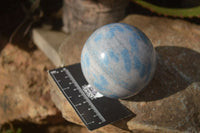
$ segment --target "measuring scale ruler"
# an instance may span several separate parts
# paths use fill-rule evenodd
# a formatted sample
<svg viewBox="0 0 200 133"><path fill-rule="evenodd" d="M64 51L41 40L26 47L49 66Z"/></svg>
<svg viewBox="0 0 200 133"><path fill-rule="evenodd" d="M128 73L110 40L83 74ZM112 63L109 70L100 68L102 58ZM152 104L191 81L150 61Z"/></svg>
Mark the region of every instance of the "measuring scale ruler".
<svg viewBox="0 0 200 133"><path fill-rule="evenodd" d="M117 100L106 97L97 92L97 91L90 86L84 77L81 68L80 64L74 64L74 65L63 67L48 71L50 80L54 86L57 86L64 95L66 98L70 103L78 115L89 130L93 130L101 127L113 122L129 116L133 113L130 111Z"/></svg>

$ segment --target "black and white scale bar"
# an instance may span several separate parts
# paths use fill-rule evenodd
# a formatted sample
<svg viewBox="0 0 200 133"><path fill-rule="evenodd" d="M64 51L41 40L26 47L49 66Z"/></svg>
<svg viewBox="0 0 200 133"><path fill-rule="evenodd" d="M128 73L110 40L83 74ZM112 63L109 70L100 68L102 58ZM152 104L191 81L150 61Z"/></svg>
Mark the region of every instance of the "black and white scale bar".
<svg viewBox="0 0 200 133"><path fill-rule="evenodd" d="M50 78L52 78L54 82L64 95L66 98L70 103L89 130L93 130L113 122L129 116L133 113L130 111L117 100L105 97L93 98L88 97L88 95L83 90L83 86L87 86L88 84L82 73L80 64L76 64L69 66L60 68L52 70L49 71Z"/></svg>

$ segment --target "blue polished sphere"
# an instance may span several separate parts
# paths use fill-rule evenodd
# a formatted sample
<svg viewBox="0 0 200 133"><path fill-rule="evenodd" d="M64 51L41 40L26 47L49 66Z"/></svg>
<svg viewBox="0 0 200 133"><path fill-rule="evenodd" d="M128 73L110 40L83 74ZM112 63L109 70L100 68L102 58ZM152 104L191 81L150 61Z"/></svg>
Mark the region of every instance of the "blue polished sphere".
<svg viewBox="0 0 200 133"><path fill-rule="evenodd" d="M81 56L81 67L84 75L89 84L94 87L97 91L101 93L105 96L112 98L126 98L132 96L136 94L147 85L152 78L155 70L156 62L156 54L154 49L150 41L142 31L133 26L127 24L121 23L112 23L104 26L96 30L89 38L86 42L83 48Z"/></svg>

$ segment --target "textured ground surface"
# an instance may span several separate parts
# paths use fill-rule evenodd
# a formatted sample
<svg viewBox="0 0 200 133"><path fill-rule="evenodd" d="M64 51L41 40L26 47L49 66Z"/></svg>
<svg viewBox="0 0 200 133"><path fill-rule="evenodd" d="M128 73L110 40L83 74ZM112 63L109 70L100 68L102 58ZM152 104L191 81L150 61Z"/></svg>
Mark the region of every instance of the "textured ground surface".
<svg viewBox="0 0 200 133"><path fill-rule="evenodd" d="M53 133L66 132L88 132L85 128L75 125L67 123L61 116L60 112L56 108L51 100L50 93L50 85L47 80L47 70L53 68L53 65L41 51L37 49L29 51L24 50L15 45L7 44L0 52L0 106L0 126L4 125L3 129L10 127L5 125L5 123L13 123L15 128L22 128L22 132L49 132ZM1 43L3 43L2 40L1 38Z"/></svg>

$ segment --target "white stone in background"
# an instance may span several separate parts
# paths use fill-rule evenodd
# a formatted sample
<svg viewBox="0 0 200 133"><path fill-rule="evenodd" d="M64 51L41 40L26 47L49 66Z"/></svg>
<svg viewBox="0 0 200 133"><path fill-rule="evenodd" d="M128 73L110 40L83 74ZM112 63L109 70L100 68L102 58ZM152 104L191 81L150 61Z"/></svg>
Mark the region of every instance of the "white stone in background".
<svg viewBox="0 0 200 133"><path fill-rule="evenodd" d="M58 50L61 44L66 40L68 35L60 31L55 31L48 29L43 28L33 29L33 40L35 44L36 44L38 48L40 48L53 63L56 66L61 66L62 64L61 59L58 53Z"/></svg>

